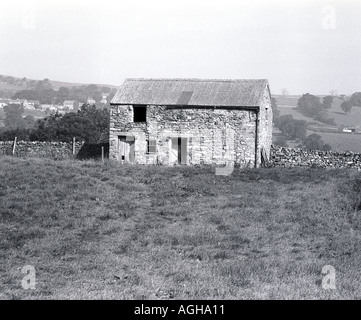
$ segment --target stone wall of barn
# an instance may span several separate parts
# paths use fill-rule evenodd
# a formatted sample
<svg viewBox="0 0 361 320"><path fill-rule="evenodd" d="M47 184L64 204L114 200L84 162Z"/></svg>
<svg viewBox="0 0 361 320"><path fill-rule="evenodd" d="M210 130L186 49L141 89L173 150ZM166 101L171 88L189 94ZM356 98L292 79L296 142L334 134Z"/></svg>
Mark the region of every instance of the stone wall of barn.
<svg viewBox="0 0 361 320"><path fill-rule="evenodd" d="M115 105L111 107L110 120L110 138L109 155L110 159L120 160L118 150L118 137L132 135L135 140L135 162L141 164L170 164L171 137L182 137L187 138L187 165L201 164L224 165L228 163L243 167L248 166L253 167L255 158L255 142L256 112L236 109L200 108L175 108L163 106L147 106L147 123L133 123L133 107L129 105ZM147 154L147 142L149 138L157 140L157 154ZM267 145L268 135L262 135L260 142ZM258 127L264 126L266 122L262 118Z"/></svg>

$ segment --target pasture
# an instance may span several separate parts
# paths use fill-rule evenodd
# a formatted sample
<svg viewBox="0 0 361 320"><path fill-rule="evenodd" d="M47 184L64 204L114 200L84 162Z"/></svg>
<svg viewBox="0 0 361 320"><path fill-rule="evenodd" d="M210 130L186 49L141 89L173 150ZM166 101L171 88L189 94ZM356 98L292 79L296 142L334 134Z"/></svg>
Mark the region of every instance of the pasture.
<svg viewBox="0 0 361 320"><path fill-rule="evenodd" d="M332 126L323 123L306 116L301 113L295 108L299 96L289 96L291 97L276 96L277 104L279 99L281 103L277 106L281 116L286 115L292 115L294 119L307 121L308 125L313 125L319 127L334 127L336 131L342 128L352 126L356 128L359 132L361 123L361 107L353 107L350 113L346 114L343 111L340 106L341 102L341 99L335 98L331 109L327 110L330 118L334 118L336 125ZM332 133L328 132L315 132L307 129L307 135L314 133L320 135L323 141L331 146L333 151L338 151L342 152L347 151L351 151L355 153L361 153L361 135L357 134L347 134L339 132ZM292 141L288 141L289 146L294 147L298 145L298 143L293 143Z"/></svg>
<svg viewBox="0 0 361 320"><path fill-rule="evenodd" d="M129 166L108 162L55 161L43 159L22 159L2 156L0 163L0 260L0 299L361 299L361 214L361 175L355 171L341 170L264 168L251 170L236 170L229 176L215 176L214 168L143 166ZM36 273L36 290L24 290L20 284L24 276L20 270L26 265L34 265ZM336 270L336 290L322 289L322 267L332 265Z"/></svg>
<svg viewBox="0 0 361 320"><path fill-rule="evenodd" d="M342 127L348 126L352 126L357 127L361 130L361 107L353 107L350 113L346 114L341 110L336 109L338 108L334 108L329 111L329 115L330 117L335 119L335 123L339 126L344 126Z"/></svg>
<svg viewBox="0 0 361 320"><path fill-rule="evenodd" d="M307 130L307 135L314 133L321 136L323 141L328 144L332 147L332 151L338 151L340 152L351 151L355 153L361 153L361 134L340 133L324 132L316 132Z"/></svg>
<svg viewBox="0 0 361 320"><path fill-rule="evenodd" d="M346 114L344 112L340 107L342 100L339 98L335 97L331 108L327 110L330 117L335 119L336 126L361 126L361 107L353 107L350 113ZM310 117L307 117L295 109L297 105L298 99L302 96L286 96L272 95L276 98L279 111L280 111L280 115L285 115L289 114L293 116L294 119L303 120L316 123L323 125L322 122L317 121ZM320 102L322 102L322 96L318 96L320 97Z"/></svg>
<svg viewBox="0 0 361 320"><path fill-rule="evenodd" d="M271 96L277 100L277 104L278 106L291 107L296 107L297 105L298 99L302 96L300 95L273 95Z"/></svg>
<svg viewBox="0 0 361 320"><path fill-rule="evenodd" d="M280 111L280 116L288 115L292 115L293 118L297 120L303 120L307 122L309 124L314 123L312 124L316 124L320 126L322 126L326 125L310 117L308 117L299 112L295 107L290 107L278 106L278 110Z"/></svg>

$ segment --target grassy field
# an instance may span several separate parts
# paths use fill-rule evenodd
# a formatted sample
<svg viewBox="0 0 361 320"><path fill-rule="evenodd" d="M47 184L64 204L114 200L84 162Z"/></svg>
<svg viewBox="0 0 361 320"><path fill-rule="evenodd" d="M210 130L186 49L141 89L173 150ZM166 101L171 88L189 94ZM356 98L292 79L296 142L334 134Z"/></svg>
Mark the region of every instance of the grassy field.
<svg viewBox="0 0 361 320"><path fill-rule="evenodd" d="M361 126L361 107L353 107L350 113L346 114L343 111L340 106L343 101L339 98L335 97L332 104L332 108L328 110L329 116L335 119L336 126L342 126L340 125L349 126L351 125L356 126ZM306 117L296 110L294 109L297 105L298 99L302 96L292 96L272 95L277 100L277 104L279 108L281 115L291 114L295 119L304 120L308 122L318 122L309 117ZM319 96L321 103L323 96Z"/></svg>
<svg viewBox="0 0 361 320"><path fill-rule="evenodd" d="M280 116L288 115L292 115L293 118L297 120L303 120L310 124L311 123L316 124L321 126L325 126L324 125L323 123L313 119L314 118L307 117L298 111L296 108L292 107L285 107L279 106L278 109L280 112Z"/></svg>
<svg viewBox="0 0 361 320"><path fill-rule="evenodd" d="M0 163L0 230L1 236L0 299L328 299L361 299L361 293L361 214L361 175L354 171L329 171L318 169L257 169L249 171L235 170L231 176L216 176L212 168L140 166L124 166L108 162L104 163L11 158L2 156ZM324 290L321 285L322 279L321 270L327 264L336 268L336 290ZM21 268L26 265L33 265L36 271L36 290L23 290Z"/></svg>
<svg viewBox="0 0 361 320"><path fill-rule="evenodd" d="M331 146L333 151L341 151L339 152L351 151L355 153L361 153L361 134L338 133L322 132L314 132L307 129L307 135L314 133L320 135L323 141Z"/></svg>
<svg viewBox="0 0 361 320"><path fill-rule="evenodd" d="M292 106L296 107L297 105L298 99L302 96L300 95L285 95L287 96L279 95L273 95L271 96L277 100L277 105L280 106Z"/></svg>
<svg viewBox="0 0 361 320"><path fill-rule="evenodd" d="M330 117L335 119L335 123L339 126L358 126L360 129L361 123L361 108L359 107L353 107L350 113L346 114L341 110L339 110L335 108L330 110L329 115Z"/></svg>
<svg viewBox="0 0 361 320"><path fill-rule="evenodd" d="M361 134L350 134L339 132L332 133L330 132L324 132L307 130L307 136L313 133L320 135L323 141L331 146L333 151L351 151L355 153L361 153ZM343 115L339 113L330 113L330 116L336 118L338 123L356 124L361 125L361 108L354 108L351 114L347 115ZM293 108L287 107L278 107L281 116L291 114L294 119L307 121L309 124L318 125L321 127L325 125L317 121L310 118L306 117ZM294 147L300 143L295 144L288 140L288 144L290 147ZM278 132L277 128L273 128L274 133ZM352 115L354 117L352 120Z"/></svg>
<svg viewBox="0 0 361 320"><path fill-rule="evenodd" d="M332 108L328 110L329 117L335 119L336 126L361 126L361 107L353 107L350 113L346 114L343 111L340 106L340 99L335 98ZM296 104L292 104L286 105L279 104L278 108L280 112L280 115L288 115L288 114L292 115L294 119L304 120L310 123L311 122L317 123L322 126L322 122L317 121L309 117L304 116L304 115L295 109L297 104L297 100L298 99L293 99L296 103Z"/></svg>
<svg viewBox="0 0 361 320"><path fill-rule="evenodd" d="M306 117L295 108L296 107L299 96L276 96L278 107L281 116L286 115L292 115L294 119L306 121L309 125L313 125L321 127L334 127L336 131L341 127L355 126L358 131L361 125L361 108L354 106L350 113L346 114L343 111L340 106L342 100L338 98L334 98L332 108L328 110L329 117L334 118L336 125L332 126L324 124L310 117ZM341 133L319 132L314 132L307 129L307 135L315 133L321 136L324 143L329 144L334 151L351 151L357 153L361 153L361 135L354 135ZM296 145L291 142L287 143L292 147Z"/></svg>

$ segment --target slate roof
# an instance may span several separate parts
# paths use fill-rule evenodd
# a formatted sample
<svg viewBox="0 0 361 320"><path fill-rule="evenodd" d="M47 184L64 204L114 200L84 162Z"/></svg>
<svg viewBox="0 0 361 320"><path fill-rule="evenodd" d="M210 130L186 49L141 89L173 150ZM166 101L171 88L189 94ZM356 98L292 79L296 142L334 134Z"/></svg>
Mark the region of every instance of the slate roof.
<svg viewBox="0 0 361 320"><path fill-rule="evenodd" d="M242 106L246 107L259 106L262 95L265 89L269 90L268 87L268 81L264 79L238 79L234 80L208 79L126 79L117 92L111 102L111 104L136 104L178 106L215 106L234 107Z"/></svg>

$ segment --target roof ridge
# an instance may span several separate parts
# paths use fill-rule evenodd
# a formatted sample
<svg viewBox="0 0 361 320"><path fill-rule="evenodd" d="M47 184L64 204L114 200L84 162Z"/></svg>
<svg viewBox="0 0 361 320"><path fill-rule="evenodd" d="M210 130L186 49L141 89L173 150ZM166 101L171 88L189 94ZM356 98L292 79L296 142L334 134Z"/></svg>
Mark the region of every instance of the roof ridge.
<svg viewBox="0 0 361 320"><path fill-rule="evenodd" d="M204 82L212 82L210 81L217 82L232 82L251 81L267 81L267 79L254 79L256 78L250 79L213 79L193 78L126 78L125 81L185 81Z"/></svg>

